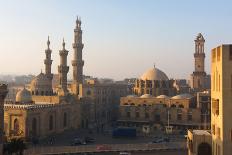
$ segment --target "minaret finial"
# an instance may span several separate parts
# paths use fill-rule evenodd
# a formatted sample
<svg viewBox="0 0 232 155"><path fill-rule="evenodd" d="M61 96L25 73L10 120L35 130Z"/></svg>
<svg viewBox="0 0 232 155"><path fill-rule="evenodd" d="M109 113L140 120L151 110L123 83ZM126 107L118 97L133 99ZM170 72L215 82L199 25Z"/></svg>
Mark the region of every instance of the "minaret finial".
<svg viewBox="0 0 232 155"><path fill-rule="evenodd" d="M63 39L63 44L62 42L63 49L65 49L65 45L64 38Z"/></svg>
<svg viewBox="0 0 232 155"><path fill-rule="evenodd" d="M50 49L50 44L49 35L48 38L47 43L48 49Z"/></svg>

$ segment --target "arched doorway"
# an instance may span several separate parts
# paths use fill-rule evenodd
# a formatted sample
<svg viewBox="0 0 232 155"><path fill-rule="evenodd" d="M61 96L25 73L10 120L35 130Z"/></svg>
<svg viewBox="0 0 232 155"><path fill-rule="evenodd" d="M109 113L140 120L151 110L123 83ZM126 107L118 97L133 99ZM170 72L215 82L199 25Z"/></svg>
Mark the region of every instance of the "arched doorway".
<svg viewBox="0 0 232 155"><path fill-rule="evenodd" d="M198 154L196 155L212 155L212 153L211 146L207 143L200 143L202 144L198 145Z"/></svg>
<svg viewBox="0 0 232 155"><path fill-rule="evenodd" d="M13 131L14 129L14 134L17 135L19 134L19 122L17 118L14 120Z"/></svg>
<svg viewBox="0 0 232 155"><path fill-rule="evenodd" d="M36 118L33 118L32 123L32 135L35 136L37 135L37 122Z"/></svg>

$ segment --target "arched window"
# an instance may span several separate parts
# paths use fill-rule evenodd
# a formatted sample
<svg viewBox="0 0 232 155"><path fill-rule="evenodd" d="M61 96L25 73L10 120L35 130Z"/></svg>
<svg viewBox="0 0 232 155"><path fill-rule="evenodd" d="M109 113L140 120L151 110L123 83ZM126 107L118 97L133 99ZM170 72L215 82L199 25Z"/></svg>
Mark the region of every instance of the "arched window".
<svg viewBox="0 0 232 155"><path fill-rule="evenodd" d="M51 114L49 117L49 130L53 130L53 116Z"/></svg>
<svg viewBox="0 0 232 155"><path fill-rule="evenodd" d="M183 108L185 107L181 104L177 107L182 108Z"/></svg>
<svg viewBox="0 0 232 155"><path fill-rule="evenodd" d="M32 95L34 95L34 91L32 91Z"/></svg>
<svg viewBox="0 0 232 155"><path fill-rule="evenodd" d="M172 103L171 108L175 108L176 106L177 105L173 104Z"/></svg>
<svg viewBox="0 0 232 155"><path fill-rule="evenodd" d="M67 125L67 113L65 111L63 121L63 127L66 127Z"/></svg>
<svg viewBox="0 0 232 155"><path fill-rule="evenodd" d="M44 94L44 91L41 91L41 96L45 95Z"/></svg>
<svg viewBox="0 0 232 155"><path fill-rule="evenodd" d="M35 95L38 95L38 91L37 89Z"/></svg>
<svg viewBox="0 0 232 155"><path fill-rule="evenodd" d="M33 118L32 123L32 134L34 137L37 133L37 122L36 118Z"/></svg>
<svg viewBox="0 0 232 155"><path fill-rule="evenodd" d="M17 118L14 120L14 126L13 124L15 134L17 135L19 132L19 122Z"/></svg>

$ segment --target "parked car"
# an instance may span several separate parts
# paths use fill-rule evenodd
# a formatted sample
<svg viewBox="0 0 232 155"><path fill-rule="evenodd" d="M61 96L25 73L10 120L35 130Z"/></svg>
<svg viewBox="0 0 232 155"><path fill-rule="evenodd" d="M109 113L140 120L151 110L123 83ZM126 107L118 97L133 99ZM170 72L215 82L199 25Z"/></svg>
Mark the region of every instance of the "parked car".
<svg viewBox="0 0 232 155"><path fill-rule="evenodd" d="M95 141L95 139L91 137L88 137L88 136L84 138L85 142L88 143L94 143Z"/></svg>
<svg viewBox="0 0 232 155"><path fill-rule="evenodd" d="M129 152L120 152L119 155L131 155L131 153Z"/></svg>
<svg viewBox="0 0 232 155"><path fill-rule="evenodd" d="M86 145L86 142L79 138L74 138L74 139L71 143L71 145L75 146L76 145Z"/></svg>

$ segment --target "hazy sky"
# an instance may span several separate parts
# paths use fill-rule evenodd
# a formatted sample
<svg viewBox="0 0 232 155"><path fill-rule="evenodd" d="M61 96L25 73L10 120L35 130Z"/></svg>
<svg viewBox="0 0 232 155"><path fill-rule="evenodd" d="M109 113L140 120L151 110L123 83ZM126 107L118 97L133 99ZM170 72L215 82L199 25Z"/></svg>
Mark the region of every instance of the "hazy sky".
<svg viewBox="0 0 232 155"><path fill-rule="evenodd" d="M84 69L84 74L100 77L107 77L117 79L122 79L128 77L138 77L146 70L153 67L154 63L171 78L186 78L192 73L194 65L193 52L194 54L194 40L197 33L202 32L206 40L205 48L206 54L206 70L209 74L209 66L210 49L222 43L232 43L232 2L219 0L215 1L211 0L61 0L0 0L0 74L12 73L21 74L38 74L44 67L43 61L45 57L45 53L47 37L49 34L51 43L53 64L52 69L52 73L57 73L57 66L59 62L59 55L58 51L62 48L62 39L64 36L66 43L66 47L70 51L68 57L70 69L69 76L72 77L72 69L71 62L73 54L73 50L71 46L73 42L73 31L77 14L81 16L82 22L84 48L83 51L83 58L85 62Z"/></svg>

